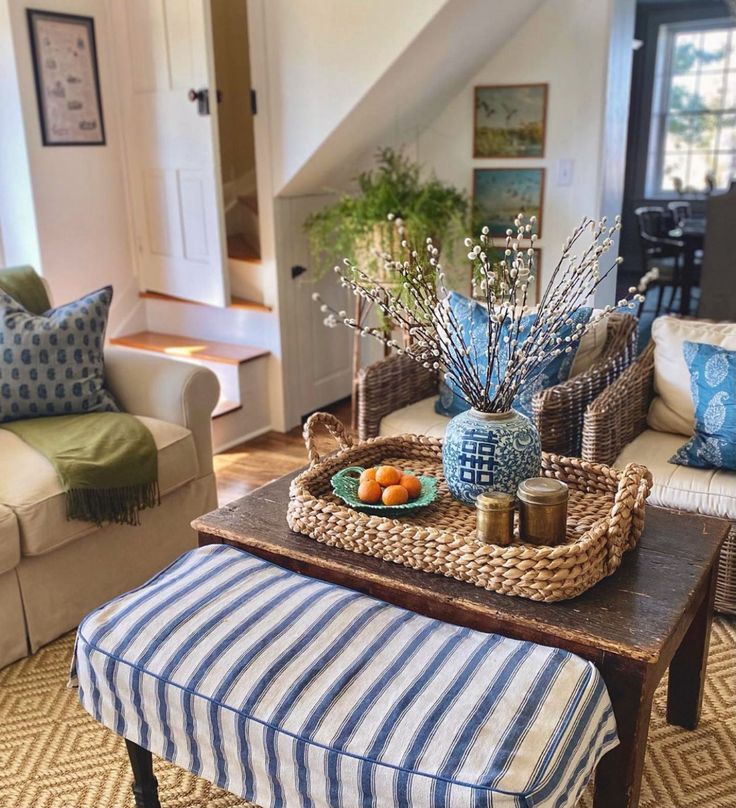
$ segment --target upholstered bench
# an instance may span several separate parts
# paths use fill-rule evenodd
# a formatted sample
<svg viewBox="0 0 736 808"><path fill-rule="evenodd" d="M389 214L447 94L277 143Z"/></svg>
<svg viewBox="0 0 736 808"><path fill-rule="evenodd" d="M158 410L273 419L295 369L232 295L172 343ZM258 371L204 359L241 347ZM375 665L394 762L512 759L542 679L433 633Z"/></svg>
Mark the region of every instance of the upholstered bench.
<svg viewBox="0 0 736 808"><path fill-rule="evenodd" d="M127 739L135 780L136 804L145 808L159 806L150 751L261 806L378 807L573 808L601 756L618 743L607 690L593 665L569 653L435 621L345 588L302 576L235 549L218 544L189 552L145 585L114 600L87 616L79 628L71 680L79 685L80 702L98 721Z"/></svg>

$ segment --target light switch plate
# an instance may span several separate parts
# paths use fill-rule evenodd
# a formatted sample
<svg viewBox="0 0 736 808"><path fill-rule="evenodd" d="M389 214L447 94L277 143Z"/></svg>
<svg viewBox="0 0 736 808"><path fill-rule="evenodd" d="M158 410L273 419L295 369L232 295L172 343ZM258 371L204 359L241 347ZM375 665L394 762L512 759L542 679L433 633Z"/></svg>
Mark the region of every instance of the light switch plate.
<svg viewBox="0 0 736 808"><path fill-rule="evenodd" d="M556 184L561 187L566 186L572 185L574 166L574 160L569 158L562 158L557 161L556 180Z"/></svg>

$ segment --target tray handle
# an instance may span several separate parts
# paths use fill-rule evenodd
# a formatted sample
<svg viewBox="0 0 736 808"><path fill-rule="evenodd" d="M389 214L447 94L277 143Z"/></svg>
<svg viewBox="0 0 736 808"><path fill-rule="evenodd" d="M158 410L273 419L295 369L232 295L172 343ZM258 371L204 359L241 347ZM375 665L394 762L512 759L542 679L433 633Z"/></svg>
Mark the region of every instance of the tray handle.
<svg viewBox="0 0 736 808"><path fill-rule="evenodd" d="M609 571L617 568L623 553L636 547L643 530L646 500L652 487L652 474L646 466L630 463L622 471L617 491L614 500L609 536L612 540L609 546Z"/></svg>
<svg viewBox="0 0 736 808"><path fill-rule="evenodd" d="M306 420L303 431L303 435L311 468L317 465L321 459L315 445L315 433L318 427L323 427L335 440L340 450L352 446L353 442L352 438L341 421L332 414L324 412L318 412L313 414Z"/></svg>

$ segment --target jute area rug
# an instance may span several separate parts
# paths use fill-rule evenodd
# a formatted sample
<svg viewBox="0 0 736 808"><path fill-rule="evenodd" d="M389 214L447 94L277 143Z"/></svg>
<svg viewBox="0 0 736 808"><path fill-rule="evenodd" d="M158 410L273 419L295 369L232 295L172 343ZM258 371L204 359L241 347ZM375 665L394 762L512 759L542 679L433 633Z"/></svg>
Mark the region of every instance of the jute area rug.
<svg viewBox="0 0 736 808"><path fill-rule="evenodd" d="M124 744L116 735L95 723L78 705L76 692L65 687L73 645L73 634L69 634L33 655L0 671L0 808L132 808L131 780ZM720 618L715 622L711 643L703 716L698 731L690 732L668 726L665 721L666 684L657 692L645 770L641 808L736 808L736 622ZM165 762L156 761L156 771L164 808L233 808L249 804ZM580 805L591 808L590 790Z"/></svg>

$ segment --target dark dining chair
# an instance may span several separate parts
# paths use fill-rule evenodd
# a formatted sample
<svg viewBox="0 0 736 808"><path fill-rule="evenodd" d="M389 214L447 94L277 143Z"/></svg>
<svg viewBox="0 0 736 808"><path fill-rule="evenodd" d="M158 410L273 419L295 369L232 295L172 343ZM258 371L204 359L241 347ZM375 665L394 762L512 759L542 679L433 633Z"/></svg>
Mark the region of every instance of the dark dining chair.
<svg viewBox="0 0 736 808"><path fill-rule="evenodd" d="M653 286L659 287L655 316L659 316L662 309L665 288L671 288L670 300L666 312L669 312L673 305L677 289L681 287L681 260L685 243L669 237L669 211L657 206L638 207L634 212L638 222L642 265L645 275L656 268L658 272L658 277L648 282L647 289Z"/></svg>
<svg viewBox="0 0 736 808"><path fill-rule="evenodd" d="M682 200L668 202L667 208L671 213L675 226L680 226L688 219L692 216L690 203Z"/></svg>

